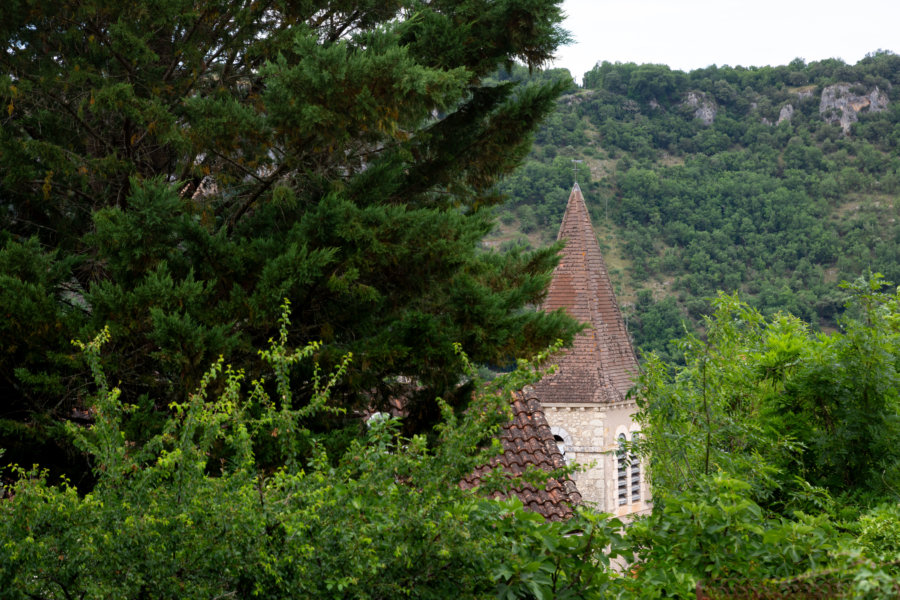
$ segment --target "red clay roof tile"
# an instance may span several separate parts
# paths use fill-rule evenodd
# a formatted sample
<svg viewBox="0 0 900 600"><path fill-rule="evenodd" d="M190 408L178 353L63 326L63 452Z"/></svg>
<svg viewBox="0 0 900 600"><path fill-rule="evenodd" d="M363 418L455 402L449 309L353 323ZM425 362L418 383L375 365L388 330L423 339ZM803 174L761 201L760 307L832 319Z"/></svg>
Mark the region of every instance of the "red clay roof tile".
<svg viewBox="0 0 900 600"><path fill-rule="evenodd" d="M571 192L558 236L566 245L561 254L561 260L554 273L543 307L547 312L563 308L573 317L589 326L577 336L572 347L560 353L557 359L558 371L535 385L534 393L542 402L603 403L621 401L632 384L631 379L639 367L600 250L580 188L576 183Z"/></svg>
<svg viewBox="0 0 900 600"><path fill-rule="evenodd" d="M513 418L503 428L500 437L504 452L488 464L478 468L460 483L466 489L479 485L483 476L498 465L508 472L519 476L527 466L534 466L548 472L565 467L565 463L548 425L539 401L535 398L526 398L522 392L516 392L511 403ZM512 489L510 493L516 495L528 509L538 513L550 520L562 520L573 516L573 506L581 503L581 497L570 478L548 478L544 487L539 489L530 485Z"/></svg>
<svg viewBox="0 0 900 600"><path fill-rule="evenodd" d="M540 402L604 403L620 401L631 386L631 378L637 371L637 361L617 303L580 188L576 183L571 193L558 237L567 240L542 309L551 311L562 308L575 318L589 326L577 336L572 347L557 356L559 371L534 385L527 398L522 392L515 394L512 405L514 417L504 428L500 436L504 451L489 464L478 468L460 484L467 489L478 485L485 474L499 464L508 472L518 475L530 464L549 472L565 465L544 415ZM529 485L509 491L521 499L525 507L551 520L563 520L573 515L573 506L581 503L582 499L572 480L549 478L542 490Z"/></svg>

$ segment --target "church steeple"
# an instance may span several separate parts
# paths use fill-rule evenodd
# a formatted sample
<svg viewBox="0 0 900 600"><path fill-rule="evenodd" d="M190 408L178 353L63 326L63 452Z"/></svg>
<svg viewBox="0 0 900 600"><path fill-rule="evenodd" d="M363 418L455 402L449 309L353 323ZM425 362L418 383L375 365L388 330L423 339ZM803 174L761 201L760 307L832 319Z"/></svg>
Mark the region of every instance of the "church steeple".
<svg viewBox="0 0 900 600"><path fill-rule="evenodd" d="M572 347L557 358L559 369L555 375L545 378L534 386L535 393L542 403L606 403L623 401L625 394L632 385L631 378L637 372L638 366L629 336L620 312L580 188L576 182L571 192L557 239L566 241L559 264L555 270L543 308L546 312L562 308L579 321L589 326L576 337Z"/></svg>

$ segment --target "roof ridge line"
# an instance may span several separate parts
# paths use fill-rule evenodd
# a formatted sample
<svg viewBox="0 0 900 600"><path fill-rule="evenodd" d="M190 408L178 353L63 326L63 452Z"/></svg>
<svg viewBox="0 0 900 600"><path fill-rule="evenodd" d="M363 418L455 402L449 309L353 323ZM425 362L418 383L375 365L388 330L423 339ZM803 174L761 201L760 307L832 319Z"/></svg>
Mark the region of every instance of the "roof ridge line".
<svg viewBox="0 0 900 600"><path fill-rule="evenodd" d="M559 354L559 371L535 385L539 399L548 402L599 402L604 404L621 400L631 385L631 375L637 372L637 360L625 325L580 186L575 182L570 194L557 239L567 242L560 255L560 262L554 271L543 306L546 311L565 309L572 317L590 326L577 336L572 347Z"/></svg>

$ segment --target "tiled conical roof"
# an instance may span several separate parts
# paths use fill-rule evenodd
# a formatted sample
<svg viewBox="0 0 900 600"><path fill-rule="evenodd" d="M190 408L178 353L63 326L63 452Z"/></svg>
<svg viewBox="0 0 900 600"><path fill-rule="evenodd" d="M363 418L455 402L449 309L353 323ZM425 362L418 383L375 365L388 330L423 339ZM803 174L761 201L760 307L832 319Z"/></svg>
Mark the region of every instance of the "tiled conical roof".
<svg viewBox="0 0 900 600"><path fill-rule="evenodd" d="M572 347L559 355L556 360L559 368L556 374L545 378L534 386L534 394L543 403L569 402L574 403L605 403L621 401L632 385L631 378L637 372L638 366L629 336L619 309L580 188L576 183L569 198L558 236L566 245L561 254L561 260L554 273L543 308L546 312L563 308L573 317L590 326L577 336Z"/></svg>

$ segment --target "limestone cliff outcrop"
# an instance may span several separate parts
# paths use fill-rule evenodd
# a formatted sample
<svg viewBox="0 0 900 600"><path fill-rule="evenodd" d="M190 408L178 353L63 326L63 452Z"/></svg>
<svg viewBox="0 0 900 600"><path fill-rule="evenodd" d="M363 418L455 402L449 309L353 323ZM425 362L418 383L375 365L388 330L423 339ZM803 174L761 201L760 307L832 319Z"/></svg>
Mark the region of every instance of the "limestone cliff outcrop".
<svg viewBox="0 0 900 600"><path fill-rule="evenodd" d="M714 120L718 110L718 107L715 101L702 92L694 91L690 91L685 95L684 105L694 109L694 118L700 120L705 125L711 125Z"/></svg>
<svg viewBox="0 0 900 600"><path fill-rule="evenodd" d="M851 92L851 83L838 83L824 88L820 102L819 112L828 123L839 123L844 133L848 134L852 123L858 121L858 115L862 112L879 112L886 109L889 102L887 93L881 90L876 85L870 92L860 95Z"/></svg>
<svg viewBox="0 0 900 600"><path fill-rule="evenodd" d="M794 107L790 103L783 106L780 111L779 116L777 120L776 125L781 123L785 121L790 122L794 112Z"/></svg>
<svg viewBox="0 0 900 600"><path fill-rule="evenodd" d="M812 97L816 87L815 85L809 85L794 89L794 93L798 96L798 100L802 100L806 98L810 98Z"/></svg>

